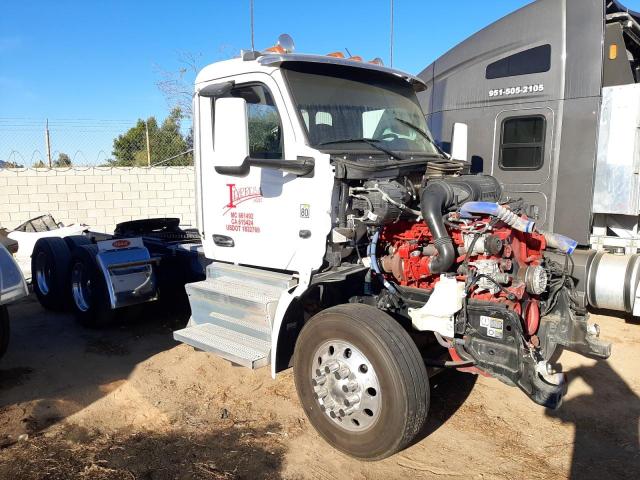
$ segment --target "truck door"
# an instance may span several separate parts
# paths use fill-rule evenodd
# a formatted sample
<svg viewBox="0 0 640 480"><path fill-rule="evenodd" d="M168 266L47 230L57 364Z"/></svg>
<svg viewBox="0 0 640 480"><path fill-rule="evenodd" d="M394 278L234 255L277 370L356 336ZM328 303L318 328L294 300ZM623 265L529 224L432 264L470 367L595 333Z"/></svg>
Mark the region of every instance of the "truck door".
<svg viewBox="0 0 640 480"><path fill-rule="evenodd" d="M252 166L246 176L227 175L216 172L216 153L213 123L226 121L215 114L215 98L199 98L201 176L202 218L202 230L206 257L216 260L283 270L297 271L320 268L326 247L326 239L331 227L329 212L333 181L327 157L325 165L316 158L316 168L313 174L303 177L275 169ZM224 79L235 83L233 89L223 96L241 97L246 100L250 153L251 159L274 160L294 159L315 154L300 140L302 133L296 130L292 121L293 107L288 108L276 82L269 74L255 73Z"/></svg>
<svg viewBox="0 0 640 480"><path fill-rule="evenodd" d="M497 177L503 185L505 196L515 200L522 198L530 206L527 214L541 226L547 221L547 213L552 191L551 175L554 114L550 108L532 108L534 109L502 111L497 115L495 123L494 148L491 174Z"/></svg>

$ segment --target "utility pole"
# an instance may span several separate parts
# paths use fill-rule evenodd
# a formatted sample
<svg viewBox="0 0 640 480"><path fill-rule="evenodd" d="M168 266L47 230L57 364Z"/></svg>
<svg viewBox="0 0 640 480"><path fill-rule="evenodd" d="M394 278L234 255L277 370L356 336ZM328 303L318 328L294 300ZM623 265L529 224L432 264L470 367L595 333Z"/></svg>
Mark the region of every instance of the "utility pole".
<svg viewBox="0 0 640 480"><path fill-rule="evenodd" d="M254 41L254 0L250 0L250 20L251 40L251 48L253 52L255 50Z"/></svg>
<svg viewBox="0 0 640 480"><path fill-rule="evenodd" d="M149 134L148 125L148 121L149 120L145 121L145 128L147 156L147 166L150 167L151 165L151 156L150 145Z"/></svg>
<svg viewBox="0 0 640 480"><path fill-rule="evenodd" d="M48 126L48 119L46 119L45 136L46 148L49 168L52 168L51 147L50 144L50 134Z"/></svg>
<svg viewBox="0 0 640 480"><path fill-rule="evenodd" d="M390 67L393 67L393 61L394 39L394 0L391 0L390 5L391 9L390 20Z"/></svg>

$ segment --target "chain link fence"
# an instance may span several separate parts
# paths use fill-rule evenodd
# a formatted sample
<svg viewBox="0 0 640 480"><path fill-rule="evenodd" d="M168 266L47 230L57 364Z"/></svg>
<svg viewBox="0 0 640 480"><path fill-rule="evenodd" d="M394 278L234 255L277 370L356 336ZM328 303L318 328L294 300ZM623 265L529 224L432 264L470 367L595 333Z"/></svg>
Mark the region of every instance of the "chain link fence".
<svg viewBox="0 0 640 480"><path fill-rule="evenodd" d="M51 118L47 119L38 118L0 117L0 168L58 168L84 166L137 167L160 166L187 166L193 164L192 145L192 133L190 119L185 117L179 109L174 109L166 118L126 119Z"/></svg>

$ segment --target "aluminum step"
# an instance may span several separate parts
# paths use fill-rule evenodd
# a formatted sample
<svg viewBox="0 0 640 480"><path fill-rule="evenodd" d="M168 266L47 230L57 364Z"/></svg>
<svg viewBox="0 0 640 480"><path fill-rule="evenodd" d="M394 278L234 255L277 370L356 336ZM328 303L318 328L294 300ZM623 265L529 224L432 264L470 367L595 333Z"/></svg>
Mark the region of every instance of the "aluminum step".
<svg viewBox="0 0 640 480"><path fill-rule="evenodd" d="M192 346L201 350L213 353L233 363L254 369L268 365L270 361L270 354L271 342L248 335L210 323L204 323L199 325L193 325L174 332L174 339Z"/></svg>
<svg viewBox="0 0 640 480"><path fill-rule="evenodd" d="M214 280L218 278L223 278L227 281L235 281L241 284L246 285L272 286L280 290L289 289L297 284L297 280L290 274L275 272L257 268L214 262L207 266L206 274L208 279Z"/></svg>
<svg viewBox="0 0 640 480"><path fill-rule="evenodd" d="M253 322L261 326L270 327L281 292L270 286L262 289L255 286L250 286L218 280L207 280L186 285L186 289L192 309L192 315L198 323L204 323L210 312L221 313L229 317L233 317L242 321Z"/></svg>

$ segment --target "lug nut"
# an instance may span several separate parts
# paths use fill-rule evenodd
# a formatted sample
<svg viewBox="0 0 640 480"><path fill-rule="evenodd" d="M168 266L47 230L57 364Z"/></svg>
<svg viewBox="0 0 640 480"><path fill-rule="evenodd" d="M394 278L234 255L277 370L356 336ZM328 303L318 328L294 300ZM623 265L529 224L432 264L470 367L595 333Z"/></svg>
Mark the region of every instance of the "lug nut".
<svg viewBox="0 0 640 480"><path fill-rule="evenodd" d="M324 366L325 373L330 374L334 373L340 369L340 365L338 361L334 361L327 363L325 367Z"/></svg>
<svg viewBox="0 0 640 480"><path fill-rule="evenodd" d="M332 419L334 419L338 417L338 416L334 410L331 410L329 414Z"/></svg>
<svg viewBox="0 0 640 480"><path fill-rule="evenodd" d="M340 380L348 378L351 372L350 371L349 367L345 366L344 366L339 369L334 374L336 379Z"/></svg>
<svg viewBox="0 0 640 480"><path fill-rule="evenodd" d="M338 415L342 417L350 415L355 411L355 408L353 407L349 407L347 408L343 408L339 409L338 414Z"/></svg>
<svg viewBox="0 0 640 480"><path fill-rule="evenodd" d="M348 393L356 391L358 388L358 383L354 381L349 381L348 383L342 386L342 390L344 393Z"/></svg>
<svg viewBox="0 0 640 480"><path fill-rule="evenodd" d="M328 394L329 393L328 389L324 387L321 387L316 389L315 394L316 399L321 399L325 398Z"/></svg>
<svg viewBox="0 0 640 480"><path fill-rule="evenodd" d="M319 375L316 378L312 379L312 384L314 387L321 386L325 384L327 380L327 377L323 374Z"/></svg>
<svg viewBox="0 0 640 480"><path fill-rule="evenodd" d="M357 394L351 394L346 396L344 401L344 405L348 407L352 406L356 404L360 401L360 396Z"/></svg>

